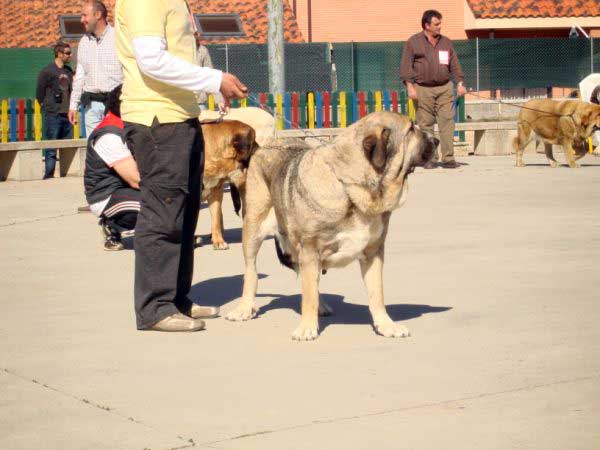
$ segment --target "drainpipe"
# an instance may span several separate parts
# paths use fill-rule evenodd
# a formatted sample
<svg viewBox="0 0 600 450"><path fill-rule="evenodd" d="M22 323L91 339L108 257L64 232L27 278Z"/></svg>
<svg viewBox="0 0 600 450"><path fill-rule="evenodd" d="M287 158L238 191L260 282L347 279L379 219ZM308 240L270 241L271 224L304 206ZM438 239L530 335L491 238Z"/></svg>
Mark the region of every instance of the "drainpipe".
<svg viewBox="0 0 600 450"><path fill-rule="evenodd" d="M311 0L307 0L307 5L308 25L308 42L311 43L312 41L312 4Z"/></svg>

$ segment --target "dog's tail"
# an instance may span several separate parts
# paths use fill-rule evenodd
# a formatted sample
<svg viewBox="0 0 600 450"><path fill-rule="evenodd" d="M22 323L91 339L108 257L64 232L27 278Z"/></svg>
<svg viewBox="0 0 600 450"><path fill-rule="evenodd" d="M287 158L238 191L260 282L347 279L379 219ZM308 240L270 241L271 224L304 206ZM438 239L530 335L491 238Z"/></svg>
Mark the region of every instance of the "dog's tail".
<svg viewBox="0 0 600 450"><path fill-rule="evenodd" d="M233 204L236 215L240 216L239 215L242 206L240 193L236 186L232 183L230 183L229 186L230 190L230 194L232 199Z"/></svg>
<svg viewBox="0 0 600 450"><path fill-rule="evenodd" d="M292 259L291 254L284 252L281 245L280 241L281 237L275 234L274 241L275 241L275 245L277 256L279 260L282 265L291 269L297 272L297 266Z"/></svg>

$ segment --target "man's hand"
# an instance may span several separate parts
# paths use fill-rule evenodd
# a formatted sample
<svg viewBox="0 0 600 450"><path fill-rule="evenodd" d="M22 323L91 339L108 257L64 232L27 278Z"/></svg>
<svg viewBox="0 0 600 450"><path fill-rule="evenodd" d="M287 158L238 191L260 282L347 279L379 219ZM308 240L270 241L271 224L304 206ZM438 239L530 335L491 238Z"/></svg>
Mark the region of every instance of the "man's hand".
<svg viewBox="0 0 600 450"><path fill-rule="evenodd" d="M417 99L418 101L418 96L416 88L415 88L413 83L408 83L407 81L406 85L409 98L416 101Z"/></svg>
<svg viewBox="0 0 600 450"><path fill-rule="evenodd" d="M73 125L77 124L77 111L75 110L69 110L68 113L68 118L69 122Z"/></svg>
<svg viewBox="0 0 600 450"><path fill-rule="evenodd" d="M227 107L230 105L230 101L234 99L241 99L246 97L248 93L247 87L242 83L239 80L236 76L229 73L224 72L222 78L220 89L221 94L223 95L225 107Z"/></svg>
<svg viewBox="0 0 600 450"><path fill-rule="evenodd" d="M467 90L465 86L461 83L460 82L457 86L457 96L460 97L461 97L467 94Z"/></svg>

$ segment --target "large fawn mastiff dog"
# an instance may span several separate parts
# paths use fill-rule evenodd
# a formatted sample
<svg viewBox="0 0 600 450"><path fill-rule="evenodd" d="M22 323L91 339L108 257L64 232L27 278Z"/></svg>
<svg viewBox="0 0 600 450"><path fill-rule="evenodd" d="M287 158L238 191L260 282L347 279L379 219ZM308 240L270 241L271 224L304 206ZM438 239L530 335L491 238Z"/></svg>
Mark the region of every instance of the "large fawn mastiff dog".
<svg viewBox="0 0 600 450"><path fill-rule="evenodd" d="M404 202L407 192L407 176L418 166L425 164L432 156L439 141L421 130L407 117L391 112L375 112L355 123L330 143L314 148L299 142L287 144L277 141L259 148L250 161L246 183L246 212L243 223L243 248L245 267L243 294L239 306L225 317L231 321L244 321L257 316L255 298L257 287L256 255L266 235L275 234L277 253L282 263L300 273L302 286L302 319L292 336L295 340L313 340L319 335L318 315L330 312L325 304L320 304L318 288L320 274L330 268L345 266L358 258L367 289L370 309L377 333L389 337L402 337L410 335L404 326L394 323L388 315L384 306L382 274L385 240L391 212Z"/></svg>
<svg viewBox="0 0 600 450"><path fill-rule="evenodd" d="M574 100L557 101L549 99L535 99L524 103L518 118L518 134L512 143L516 153L516 166L521 168L525 165L522 158L525 147L528 143L532 131L544 141L546 155L552 167L559 167L560 165L553 156L552 144L562 145L567 163L572 168L579 167L577 160L585 156L587 149L587 140L595 130L600 129L600 105Z"/></svg>

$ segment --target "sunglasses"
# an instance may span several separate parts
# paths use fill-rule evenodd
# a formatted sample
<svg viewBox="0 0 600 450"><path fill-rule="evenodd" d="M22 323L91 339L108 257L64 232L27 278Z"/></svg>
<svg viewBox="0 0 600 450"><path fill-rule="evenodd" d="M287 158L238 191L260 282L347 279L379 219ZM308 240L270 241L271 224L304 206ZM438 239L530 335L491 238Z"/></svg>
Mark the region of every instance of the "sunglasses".
<svg viewBox="0 0 600 450"><path fill-rule="evenodd" d="M70 51L66 52L60 52L67 56L69 56L73 53Z"/></svg>

